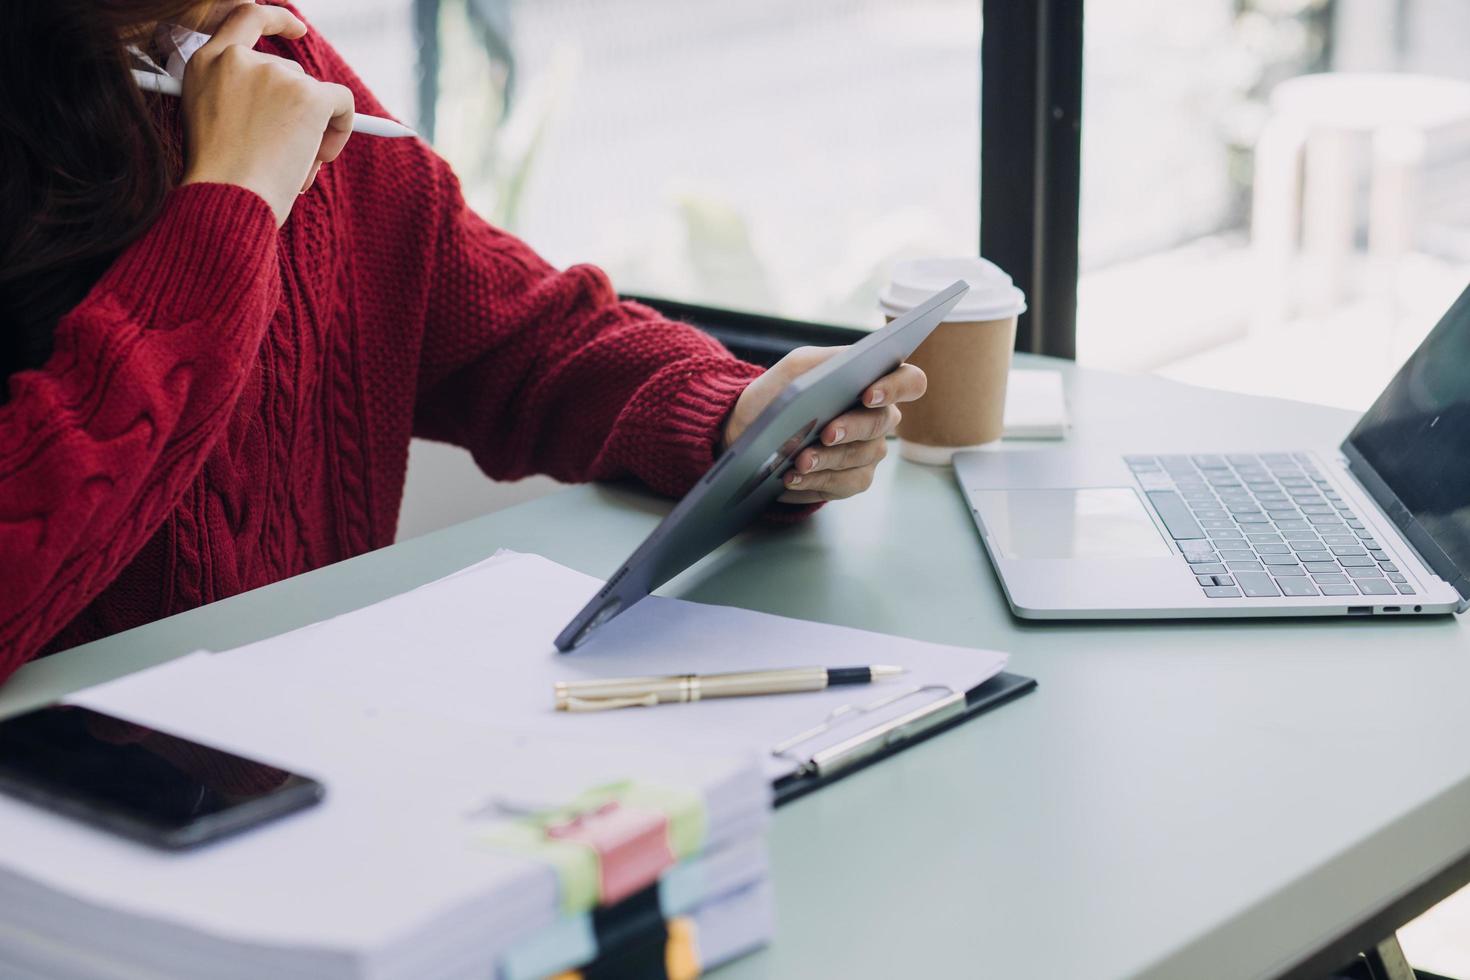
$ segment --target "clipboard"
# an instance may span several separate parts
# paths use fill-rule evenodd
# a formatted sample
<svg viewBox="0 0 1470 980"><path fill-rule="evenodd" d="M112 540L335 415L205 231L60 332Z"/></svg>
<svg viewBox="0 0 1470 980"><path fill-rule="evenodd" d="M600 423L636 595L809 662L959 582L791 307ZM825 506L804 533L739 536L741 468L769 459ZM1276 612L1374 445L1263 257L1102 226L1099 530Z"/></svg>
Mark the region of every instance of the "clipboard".
<svg viewBox="0 0 1470 980"><path fill-rule="evenodd" d="M904 697L931 688L936 696L915 709L871 727L859 729L849 737L814 751L802 752L802 744L833 728L833 718L772 747L773 754L789 757L794 752L800 760L796 771L773 782L774 806L780 807L1030 692L1037 687L1036 679L1003 671L965 693L934 685L904 692ZM879 699L854 707L859 714L868 706L883 706L885 699Z"/></svg>

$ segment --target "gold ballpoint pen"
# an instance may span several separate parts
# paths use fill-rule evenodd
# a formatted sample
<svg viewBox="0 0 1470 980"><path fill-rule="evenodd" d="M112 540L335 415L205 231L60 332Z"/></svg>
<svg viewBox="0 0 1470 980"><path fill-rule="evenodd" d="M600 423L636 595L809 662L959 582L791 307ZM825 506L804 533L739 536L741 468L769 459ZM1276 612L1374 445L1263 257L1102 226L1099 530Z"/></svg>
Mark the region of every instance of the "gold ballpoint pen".
<svg viewBox="0 0 1470 980"><path fill-rule="evenodd" d="M712 698L737 697L820 691L832 685L868 683L898 676L905 672L905 668L885 665L840 668L804 667L702 675L695 674L598 680L557 682L554 686L556 710L573 712L596 711L630 707L649 707L667 703L683 703Z"/></svg>

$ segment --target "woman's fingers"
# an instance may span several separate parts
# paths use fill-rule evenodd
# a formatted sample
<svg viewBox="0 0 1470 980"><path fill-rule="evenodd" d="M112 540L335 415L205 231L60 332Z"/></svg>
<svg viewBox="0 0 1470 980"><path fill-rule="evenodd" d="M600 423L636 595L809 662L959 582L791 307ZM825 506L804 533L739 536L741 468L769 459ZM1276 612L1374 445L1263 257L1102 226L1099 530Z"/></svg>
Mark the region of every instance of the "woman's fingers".
<svg viewBox="0 0 1470 980"><path fill-rule="evenodd" d="M922 398L927 389L927 377L919 367L906 363L870 386L863 394L862 402L867 408L853 410L832 421L824 428L821 439L823 445L834 446L849 442L879 438L893 432L902 416L895 406Z"/></svg>
<svg viewBox="0 0 1470 980"><path fill-rule="evenodd" d="M301 189L302 195L312 187L324 163L332 163L340 154L353 134L351 129L355 116L355 99L350 90L343 86L329 83L317 83L324 91L321 96L326 99L333 114L323 135L317 157Z"/></svg>
<svg viewBox="0 0 1470 980"><path fill-rule="evenodd" d="M851 497L868 489L873 480L877 465L887 456L886 437L897 425L901 418L900 410L890 405L882 408L860 409L840 416L824 430L822 445L809 447L799 453L783 478L786 491L779 499L787 503L810 503Z"/></svg>
<svg viewBox="0 0 1470 980"><path fill-rule="evenodd" d="M868 388L862 399L862 404L869 407L898 404L917 400L923 396L927 388L927 377L921 369L913 365L905 363L893 372L880 379Z"/></svg>
<svg viewBox="0 0 1470 980"><path fill-rule="evenodd" d="M883 438L832 447L811 447L801 452L794 461L792 469L795 474L804 476L821 471L833 471L875 466L887 456L887 446Z"/></svg>
<svg viewBox="0 0 1470 980"><path fill-rule="evenodd" d="M199 53L211 57L230 45L241 45L251 50L262 37L279 36L289 39L297 39L307 34L307 26L285 8L251 3L241 5L232 10L215 31L211 40L200 49Z"/></svg>
<svg viewBox="0 0 1470 980"><path fill-rule="evenodd" d="M922 370L912 365L904 364L868 387L861 400L863 407L846 412L822 428L819 444L807 448L797 455L783 479L785 491L778 499L788 504L810 504L849 497L865 491L872 483L877 465L887 454L885 438L896 429L902 417L898 405L922 398L927 386L927 379ZM764 377L775 377L781 366L789 364L793 375L799 375L832 355L836 351L812 349L794 352Z"/></svg>
<svg viewBox="0 0 1470 980"><path fill-rule="evenodd" d="M355 116L354 96L347 87L314 79L295 61L252 50L262 36L300 37L306 33L305 24L283 8L243 2L222 17L213 37L188 64L184 85L185 126L188 139L184 183L207 182L235 184L255 192L270 205L280 225L286 221L297 197L313 185L322 165L337 159L349 140Z"/></svg>
<svg viewBox="0 0 1470 980"><path fill-rule="evenodd" d="M332 115L325 131L317 160L318 164L332 162L339 156L351 136L352 126L355 120L355 98L351 90L340 84L321 82L312 79L314 94ZM263 63L270 64L308 78L303 67L299 63L286 58L253 51L252 55ZM305 185L310 187L319 167L314 167Z"/></svg>
<svg viewBox="0 0 1470 980"><path fill-rule="evenodd" d="M799 505L808 505L826 502L834 498L818 493L799 491L787 491L777 498L780 503Z"/></svg>
<svg viewBox="0 0 1470 980"><path fill-rule="evenodd" d="M302 186L299 194L305 194L313 185L321 169L322 163L317 160L312 166L305 181Z"/></svg>
<svg viewBox="0 0 1470 980"><path fill-rule="evenodd" d="M865 491L871 484L875 475L875 467L871 465L850 469L830 471L818 471L807 474L798 473L794 470L788 471L783 481L788 492L795 491L817 494L821 499L839 499L852 496Z"/></svg>
<svg viewBox="0 0 1470 980"><path fill-rule="evenodd" d="M330 83L318 83L323 91L323 97L327 102L332 114L328 127L324 134L317 160L322 163L330 163L338 157L352 135L352 127L355 117L355 98L351 90L342 85Z"/></svg>
<svg viewBox="0 0 1470 980"><path fill-rule="evenodd" d="M823 430L821 441L827 447L882 438L894 430L903 416L897 406L889 405L881 408L857 409L846 413L829 423Z"/></svg>

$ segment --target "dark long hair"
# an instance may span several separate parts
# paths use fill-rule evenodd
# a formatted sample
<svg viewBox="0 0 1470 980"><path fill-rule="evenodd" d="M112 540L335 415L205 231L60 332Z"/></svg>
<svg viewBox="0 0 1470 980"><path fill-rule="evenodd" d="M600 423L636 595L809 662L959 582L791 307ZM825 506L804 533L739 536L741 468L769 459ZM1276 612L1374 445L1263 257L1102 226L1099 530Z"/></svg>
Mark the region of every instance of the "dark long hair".
<svg viewBox="0 0 1470 980"><path fill-rule="evenodd" d="M200 6L199 0L0 0L0 402L4 399L3 379L16 371L41 365L50 354L57 320L80 302L118 253L149 227L178 176L181 154L156 121L130 77L129 41L140 25L173 20Z"/></svg>

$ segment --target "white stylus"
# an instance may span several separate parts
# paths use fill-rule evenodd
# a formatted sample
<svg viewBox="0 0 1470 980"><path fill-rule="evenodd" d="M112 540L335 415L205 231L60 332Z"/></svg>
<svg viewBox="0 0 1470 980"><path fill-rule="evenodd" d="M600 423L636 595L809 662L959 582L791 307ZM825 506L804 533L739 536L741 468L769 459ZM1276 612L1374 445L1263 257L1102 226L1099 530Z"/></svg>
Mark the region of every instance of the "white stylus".
<svg viewBox="0 0 1470 980"><path fill-rule="evenodd" d="M417 136L414 131L392 120L364 114L356 114L352 127L352 131L359 134L389 138L411 138ZM158 93L167 96L178 97L182 96L182 81L171 76L139 69L133 69L133 76L141 89Z"/></svg>

